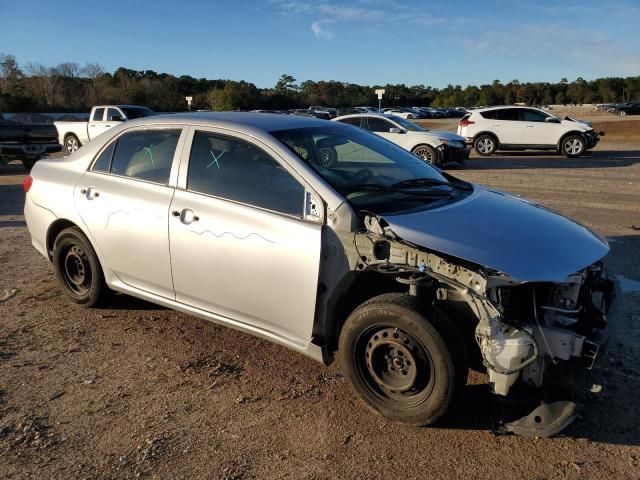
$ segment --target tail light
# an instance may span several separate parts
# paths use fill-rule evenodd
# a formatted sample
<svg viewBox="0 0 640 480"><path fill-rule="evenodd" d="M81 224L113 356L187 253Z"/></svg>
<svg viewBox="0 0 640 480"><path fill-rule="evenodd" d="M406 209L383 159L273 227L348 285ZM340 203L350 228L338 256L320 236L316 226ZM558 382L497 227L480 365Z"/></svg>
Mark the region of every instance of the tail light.
<svg viewBox="0 0 640 480"><path fill-rule="evenodd" d="M24 179L22 185L25 193L28 193L33 183L33 178L31 175L27 175Z"/></svg>
<svg viewBox="0 0 640 480"><path fill-rule="evenodd" d="M467 119L461 119L458 123L459 126L464 127L475 124L475 122Z"/></svg>

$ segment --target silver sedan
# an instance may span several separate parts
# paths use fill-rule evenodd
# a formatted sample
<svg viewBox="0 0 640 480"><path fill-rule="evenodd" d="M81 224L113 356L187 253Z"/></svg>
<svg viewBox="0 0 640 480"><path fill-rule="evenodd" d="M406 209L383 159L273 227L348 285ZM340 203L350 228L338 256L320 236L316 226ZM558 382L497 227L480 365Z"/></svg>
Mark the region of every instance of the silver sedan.
<svg viewBox="0 0 640 480"><path fill-rule="evenodd" d="M418 425L432 424L448 412L465 387L468 369L478 357L487 369L496 398L510 397L514 390L545 399L526 415L497 422L502 431L541 436L557 433L576 417L570 386L575 364L592 365L619 300L615 282L605 275L601 260L609 250L606 241L586 228L531 202L459 180L386 140L356 127L312 118L250 113L196 113L152 117L128 122L106 132L65 159L41 160L25 180L25 215L34 248L51 261L61 288L71 301L89 307L102 303L111 291L122 292L272 340L327 364L337 355L350 386L370 408L391 419Z"/></svg>

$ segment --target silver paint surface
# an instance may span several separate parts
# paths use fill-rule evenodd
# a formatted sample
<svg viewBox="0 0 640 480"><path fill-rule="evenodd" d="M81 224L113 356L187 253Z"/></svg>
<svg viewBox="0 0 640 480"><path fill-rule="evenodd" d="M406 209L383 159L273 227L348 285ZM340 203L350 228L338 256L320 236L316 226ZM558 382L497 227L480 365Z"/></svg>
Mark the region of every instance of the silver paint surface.
<svg viewBox="0 0 640 480"><path fill-rule="evenodd" d="M474 194L460 201L440 208L409 214L383 216L394 232L403 239L423 247L501 271L518 281L525 282L541 281L562 282L569 275L602 258L609 250L607 242L583 226L555 212L522 199L497 191L475 186Z"/></svg>

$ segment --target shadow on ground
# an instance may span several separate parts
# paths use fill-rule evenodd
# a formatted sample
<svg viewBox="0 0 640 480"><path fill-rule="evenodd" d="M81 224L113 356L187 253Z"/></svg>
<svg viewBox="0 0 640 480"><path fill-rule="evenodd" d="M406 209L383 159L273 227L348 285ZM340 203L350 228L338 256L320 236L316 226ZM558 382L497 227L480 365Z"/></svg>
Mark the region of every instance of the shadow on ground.
<svg viewBox="0 0 640 480"><path fill-rule="evenodd" d="M469 159L463 167L453 164L446 169L457 170L461 169L474 170L517 169L555 169L570 168L574 169L593 168L615 168L631 166L640 163L640 151L620 151L604 150L589 152L583 156L576 158L567 158L559 154L551 152L528 151L510 152L501 152L489 157L479 157L475 156Z"/></svg>

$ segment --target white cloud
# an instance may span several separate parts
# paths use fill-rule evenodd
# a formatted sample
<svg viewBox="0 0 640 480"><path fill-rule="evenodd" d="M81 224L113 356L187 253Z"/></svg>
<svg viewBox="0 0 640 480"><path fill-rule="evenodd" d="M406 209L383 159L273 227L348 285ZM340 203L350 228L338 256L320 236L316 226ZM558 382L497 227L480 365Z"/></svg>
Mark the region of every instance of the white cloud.
<svg viewBox="0 0 640 480"><path fill-rule="evenodd" d="M330 22L326 21L316 21L311 24L310 28L317 38L331 40L335 37L332 32L324 27L323 25Z"/></svg>

